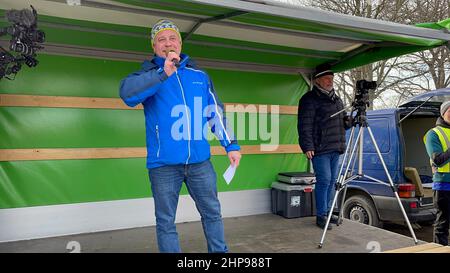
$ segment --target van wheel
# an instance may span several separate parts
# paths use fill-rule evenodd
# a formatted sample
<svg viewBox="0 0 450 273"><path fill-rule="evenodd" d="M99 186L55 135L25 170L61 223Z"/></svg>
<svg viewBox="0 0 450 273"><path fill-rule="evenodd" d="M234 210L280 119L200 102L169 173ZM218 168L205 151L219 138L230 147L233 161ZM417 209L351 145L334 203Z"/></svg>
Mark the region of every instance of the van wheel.
<svg viewBox="0 0 450 273"><path fill-rule="evenodd" d="M377 227L381 227L381 223L378 217L376 209L373 203L370 199L365 196L361 195L355 195L350 197L345 201L343 209L343 214L345 218L361 223Z"/></svg>

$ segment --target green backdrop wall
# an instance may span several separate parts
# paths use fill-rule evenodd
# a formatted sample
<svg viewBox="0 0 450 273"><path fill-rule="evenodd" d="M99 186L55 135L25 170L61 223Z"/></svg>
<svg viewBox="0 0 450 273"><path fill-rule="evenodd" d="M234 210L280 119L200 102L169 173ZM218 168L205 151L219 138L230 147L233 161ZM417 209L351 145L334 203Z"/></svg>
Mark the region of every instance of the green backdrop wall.
<svg viewBox="0 0 450 273"><path fill-rule="evenodd" d="M10 208L151 197L151 193L144 158L129 159L103 159L24 161L0 162L0 208ZM86 109L30 107L0 107L0 149L37 148L87 148L110 147L145 147L144 115L142 110ZM31 69L24 66L14 81L0 80L0 94L7 94L118 98L118 88L120 80L130 73L140 68L140 63L131 61L118 61L94 58L46 54L42 53L38 55L39 65ZM299 75L278 74L211 69L205 68L214 82L217 93L224 103L240 103L296 105L308 87ZM213 156L212 161L218 174L218 191L233 191L269 188L279 171L301 171L306 169L307 161L302 154L269 154L265 155L244 155L233 182L227 186L221 175L229 165L227 156ZM89 32L85 30L68 30L55 27L41 27L46 33L48 42L109 49L129 50L152 53L145 35L132 38L115 34ZM256 52L234 50L225 52L219 48L206 48L186 42L184 52L193 57L238 60L266 59L271 63L284 63L274 56ZM280 144L297 144L296 115L280 115ZM133 34L145 34L146 29L44 17L49 21L101 29L116 29ZM241 145L253 145L267 142L259 140L242 140ZM208 39L194 35L194 39ZM210 145L219 145L215 139ZM181 194L188 194L184 187Z"/></svg>

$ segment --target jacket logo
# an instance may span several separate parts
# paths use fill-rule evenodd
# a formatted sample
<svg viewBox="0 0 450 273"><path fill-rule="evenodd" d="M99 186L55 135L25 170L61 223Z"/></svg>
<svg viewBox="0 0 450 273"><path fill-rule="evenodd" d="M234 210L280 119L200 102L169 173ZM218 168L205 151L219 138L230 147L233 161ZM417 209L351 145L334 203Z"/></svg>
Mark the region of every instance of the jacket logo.
<svg viewBox="0 0 450 273"><path fill-rule="evenodd" d="M192 84L203 85L203 82L198 81L194 81L193 83L192 81Z"/></svg>

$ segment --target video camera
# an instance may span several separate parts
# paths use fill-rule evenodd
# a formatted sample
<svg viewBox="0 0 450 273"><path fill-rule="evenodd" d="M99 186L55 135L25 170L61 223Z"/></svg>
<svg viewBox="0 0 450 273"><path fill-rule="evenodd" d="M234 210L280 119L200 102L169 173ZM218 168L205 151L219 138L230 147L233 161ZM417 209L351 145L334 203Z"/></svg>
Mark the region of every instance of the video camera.
<svg viewBox="0 0 450 273"><path fill-rule="evenodd" d="M370 106L369 97L369 90L376 90L377 85L376 81L357 80L356 85L356 89L354 101L352 103L352 109L351 116L353 116L353 112L356 111L356 115L353 119L353 125L359 124L364 126L367 125L366 113L366 109Z"/></svg>
<svg viewBox="0 0 450 273"><path fill-rule="evenodd" d="M352 105L360 111L363 106L365 111L365 106L369 107L370 103L369 102L369 90L375 90L377 86L377 85L376 81L357 80L356 84L356 88L355 99Z"/></svg>
<svg viewBox="0 0 450 273"><path fill-rule="evenodd" d="M0 80L4 77L10 80L13 80L7 76L11 74L17 74L24 62L29 67L34 67L38 64L38 60L36 58L36 51L37 51L43 48L40 44L44 43L45 39L45 33L42 31L37 29L37 13L33 6L31 6L31 11L27 9L19 10L11 10L6 12L6 19L13 24L11 26L0 28L0 36L11 35L11 38L9 48L10 52L0 46Z"/></svg>
<svg viewBox="0 0 450 273"><path fill-rule="evenodd" d="M363 91L364 90L373 90L377 88L377 84L376 81L370 81L362 80L358 80L356 83L356 89L359 90Z"/></svg>

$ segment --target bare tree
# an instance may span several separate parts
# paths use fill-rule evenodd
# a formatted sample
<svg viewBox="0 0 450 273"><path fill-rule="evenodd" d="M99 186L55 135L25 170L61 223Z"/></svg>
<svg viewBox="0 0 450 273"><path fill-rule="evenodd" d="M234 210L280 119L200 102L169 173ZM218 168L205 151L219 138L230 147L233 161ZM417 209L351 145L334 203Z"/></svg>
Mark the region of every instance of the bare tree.
<svg viewBox="0 0 450 273"><path fill-rule="evenodd" d="M435 89L446 87L450 85L450 51L448 47L444 46L415 54L414 57L419 58L420 64L417 65L425 65L429 70L429 72ZM415 0L414 2L415 9L412 18L412 23L434 22L450 18L450 0L430 0L426 1L420 0Z"/></svg>
<svg viewBox="0 0 450 273"><path fill-rule="evenodd" d="M401 57L405 61L405 65L398 67L398 71L411 77L407 77L392 89L398 94L395 106L399 105L402 101L408 97L406 94L412 94L412 95L450 86L450 52L449 48L445 46L436 48ZM415 24L427 22L437 22L450 17L450 0L410 0L410 23Z"/></svg>
<svg viewBox="0 0 450 273"><path fill-rule="evenodd" d="M347 104L351 102L355 84L358 79L376 80L379 86L376 91L370 94L371 106L375 100L382 107L389 107L396 106L407 98L427 90L449 86L450 82L449 69L450 60L448 47L440 47L431 50L377 62L341 73L336 78L336 90ZM339 13L408 24L413 24L425 22L435 22L450 17L449 10L450 0L311 0L308 5Z"/></svg>

